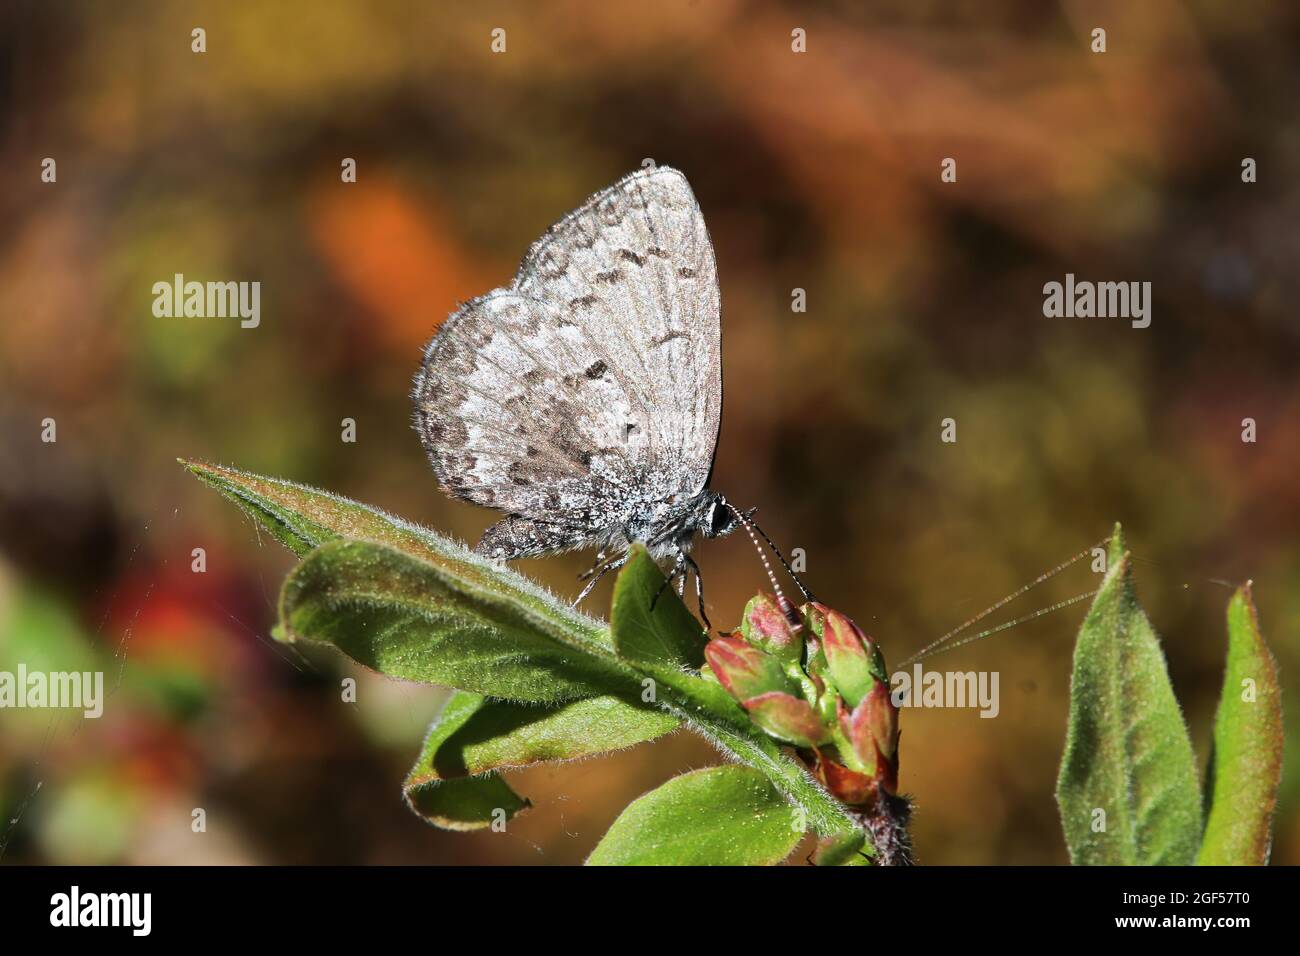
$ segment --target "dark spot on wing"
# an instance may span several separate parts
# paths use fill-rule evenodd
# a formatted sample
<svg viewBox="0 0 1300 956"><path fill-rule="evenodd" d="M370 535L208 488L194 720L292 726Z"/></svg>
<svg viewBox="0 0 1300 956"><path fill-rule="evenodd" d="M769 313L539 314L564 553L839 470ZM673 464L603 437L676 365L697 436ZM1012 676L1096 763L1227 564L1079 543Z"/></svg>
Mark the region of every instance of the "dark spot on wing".
<svg viewBox="0 0 1300 956"><path fill-rule="evenodd" d="M560 499L558 493L551 491L546 494L545 501L546 506L554 511L560 507Z"/></svg>
<svg viewBox="0 0 1300 956"><path fill-rule="evenodd" d="M469 333L461 331L466 324L462 322L448 332L440 333L439 338L440 345L430 358L429 365L436 369L439 374L455 379L468 375L477 368L477 346L469 339Z"/></svg>
<svg viewBox="0 0 1300 956"><path fill-rule="evenodd" d="M526 456L531 458L536 457L540 454L538 449L532 445L528 445L525 450Z"/></svg>
<svg viewBox="0 0 1300 956"><path fill-rule="evenodd" d="M607 226L617 226L622 222L626 214L627 201L626 196L616 191L612 191L604 197L594 211L599 220Z"/></svg>
<svg viewBox="0 0 1300 956"><path fill-rule="evenodd" d="M567 239L569 244L584 249L590 249L595 243L599 235L599 230L593 215L588 215L576 218L569 222L566 232Z"/></svg>
<svg viewBox="0 0 1300 956"><path fill-rule="evenodd" d="M454 447L463 447L468 438L468 432L463 423L456 419L434 418L428 421L428 436L431 443L441 445L445 444Z"/></svg>
<svg viewBox="0 0 1300 956"><path fill-rule="evenodd" d="M581 297L572 299L569 304L571 308L576 307L589 308L594 306L600 300L593 294L588 294Z"/></svg>
<svg viewBox="0 0 1300 956"><path fill-rule="evenodd" d="M596 281L611 284L619 281L622 277L622 272L618 269L614 269L609 271L597 272L594 277Z"/></svg>
<svg viewBox="0 0 1300 956"><path fill-rule="evenodd" d="M687 279L691 279L696 277L696 272L692 268L683 266L678 269L677 273L680 278Z"/></svg>
<svg viewBox="0 0 1300 956"><path fill-rule="evenodd" d="M548 243L547 247L543 250L538 262L538 268L543 277L549 279L557 279L563 277L567 272L569 262L567 254L554 243Z"/></svg>
<svg viewBox="0 0 1300 956"><path fill-rule="evenodd" d="M473 500L477 497L475 494L475 489L470 486L464 484L451 482L446 482L445 486L448 493L455 497L467 500ZM490 490L483 489L480 493L485 499L491 495Z"/></svg>
<svg viewBox="0 0 1300 956"><path fill-rule="evenodd" d="M602 360L598 360L585 370L585 374L588 379L596 380L602 378L608 369L607 364Z"/></svg>
<svg viewBox="0 0 1300 956"><path fill-rule="evenodd" d="M507 474L513 484L520 486L528 486L532 484L532 480L523 475L524 468L520 462L516 461L511 463L507 471Z"/></svg>
<svg viewBox="0 0 1300 956"><path fill-rule="evenodd" d="M437 409L442 392L440 385L423 382L417 398L417 410L425 416L432 415Z"/></svg>
<svg viewBox="0 0 1300 956"><path fill-rule="evenodd" d="M627 249L619 249L618 254L620 259L634 263L640 267L644 266L646 259L642 256L640 256L631 250Z"/></svg>
<svg viewBox="0 0 1300 956"><path fill-rule="evenodd" d="M685 331L676 330L670 331L660 338L652 340L651 344L656 347L664 345L677 338L689 338L689 334Z"/></svg>
<svg viewBox="0 0 1300 956"><path fill-rule="evenodd" d="M572 424L576 419L576 414L572 409L560 408L557 412L556 421L558 422L550 438L550 444L568 459L579 465L589 473L592 454L585 446L584 442Z"/></svg>

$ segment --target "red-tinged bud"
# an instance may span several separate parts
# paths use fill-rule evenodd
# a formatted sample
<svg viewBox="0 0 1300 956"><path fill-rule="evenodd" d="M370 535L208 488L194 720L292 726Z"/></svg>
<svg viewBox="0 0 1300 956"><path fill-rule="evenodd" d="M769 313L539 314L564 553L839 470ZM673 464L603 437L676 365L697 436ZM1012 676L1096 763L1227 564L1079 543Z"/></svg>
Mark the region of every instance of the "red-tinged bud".
<svg viewBox="0 0 1300 956"><path fill-rule="evenodd" d="M897 820L908 804L897 795L899 716L890 696L888 678L882 655L874 643L850 618L831 608L811 601L799 610L800 626L791 626L778 601L762 593L748 603L739 633L711 641L705 651L709 666L729 692L741 702L754 724L776 739L799 748L798 755L833 796L862 813L881 860L894 859L888 849L900 844L898 834L884 825Z"/></svg>
<svg viewBox="0 0 1300 956"><path fill-rule="evenodd" d="M822 648L827 664L827 673L836 688L852 709L880 683L883 668L877 664L874 644L848 617L834 610L826 610L822 635Z"/></svg>
<svg viewBox="0 0 1300 956"><path fill-rule="evenodd" d="M898 711L892 699L888 686L884 684L878 684L860 706L866 709L865 721L875 741L880 754L890 760L894 760L897 754L899 734L898 719Z"/></svg>
<svg viewBox="0 0 1300 956"><path fill-rule="evenodd" d="M800 609L804 622L806 634L820 641L823 635L827 608L819 603L811 601Z"/></svg>
<svg viewBox="0 0 1300 956"><path fill-rule="evenodd" d="M710 668L727 691L740 702L771 692L787 693L795 689L783 671L780 661L737 636L732 635L714 638L705 647L705 656Z"/></svg>
<svg viewBox="0 0 1300 956"><path fill-rule="evenodd" d="M844 803L852 805L861 805L870 802L876 793L877 782L875 777L851 770L833 760L819 755L814 767L816 775L831 794Z"/></svg>
<svg viewBox="0 0 1300 956"><path fill-rule="evenodd" d="M746 641L785 662L799 661L803 651L802 638L790 624L775 598L765 593L760 593L749 601L745 609L740 631Z"/></svg>
<svg viewBox="0 0 1300 956"><path fill-rule="evenodd" d="M830 732L809 704L802 699L783 692L770 692L744 700L743 705L749 712L752 721L772 736L787 743L806 748L812 748L826 740Z"/></svg>
<svg viewBox="0 0 1300 956"><path fill-rule="evenodd" d="M841 708L839 715L840 726L852 745L853 755L866 771L889 793L895 793L897 785L897 766L898 732L897 711L884 684L878 684L851 713Z"/></svg>
<svg viewBox="0 0 1300 956"><path fill-rule="evenodd" d="M825 607L815 602L810 602L799 609L804 623L802 630L805 647L805 671L818 685L820 689L825 689L826 671L826 660L821 648L825 624Z"/></svg>
<svg viewBox="0 0 1300 956"><path fill-rule="evenodd" d="M837 702L837 715L838 723L843 734L848 740L852 752L841 757L851 763L859 770L870 775L874 774L878 765L877 749L868 729L858 724L865 719L865 705L861 705L855 710L848 709L842 699Z"/></svg>

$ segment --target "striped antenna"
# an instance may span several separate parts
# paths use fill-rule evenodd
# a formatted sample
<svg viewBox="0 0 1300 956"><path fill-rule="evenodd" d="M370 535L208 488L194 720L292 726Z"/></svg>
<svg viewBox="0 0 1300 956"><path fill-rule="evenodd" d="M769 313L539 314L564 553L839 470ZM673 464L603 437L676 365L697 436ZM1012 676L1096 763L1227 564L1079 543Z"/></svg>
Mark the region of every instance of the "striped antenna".
<svg viewBox="0 0 1300 956"><path fill-rule="evenodd" d="M797 631L801 628L802 622L798 613L785 595L776 577L766 554L759 543L753 525L746 515L724 498L723 502L746 530L762 562L773 588L778 606L792 628Z"/></svg>
<svg viewBox="0 0 1300 956"><path fill-rule="evenodd" d="M1080 602L1096 595L1100 589L1094 590L1066 599L1044 608L1039 609L1016 619L963 638L952 643L927 652L921 652L905 660L899 667L905 667L910 664L921 660L925 660L944 652L981 640L995 634Z"/></svg>
<svg viewBox="0 0 1300 956"><path fill-rule="evenodd" d="M758 524L750 518L750 522L753 527L764 540L780 562L789 576L799 588L807 602L815 602L815 598L791 567L780 550Z"/></svg>
<svg viewBox="0 0 1300 956"><path fill-rule="evenodd" d="M1075 603L1095 594L1096 590L1069 599L1003 625L945 646L948 642L991 614L1090 555L1098 547L1104 547L1106 540L1089 547L1039 576L939 638L933 641L898 665L904 666L952 648L966 644Z"/></svg>

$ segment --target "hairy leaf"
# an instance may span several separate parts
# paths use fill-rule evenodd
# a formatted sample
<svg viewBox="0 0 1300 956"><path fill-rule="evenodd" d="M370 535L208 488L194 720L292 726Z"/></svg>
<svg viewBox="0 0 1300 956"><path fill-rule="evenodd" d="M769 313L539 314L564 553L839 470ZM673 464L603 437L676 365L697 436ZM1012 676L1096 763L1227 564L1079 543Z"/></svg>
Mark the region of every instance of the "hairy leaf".
<svg viewBox="0 0 1300 956"><path fill-rule="evenodd" d="M231 500L300 557L320 545L339 538L363 539L382 543L436 566L462 582L467 590L491 593L516 603L532 615L538 627L551 633L564 632L581 641L610 646L610 636L604 624L580 613L516 572L476 555L457 542L369 506L299 484L214 465L181 460L190 472Z"/></svg>
<svg viewBox="0 0 1300 956"><path fill-rule="evenodd" d="M461 578L446 563L434 564L384 544L342 539L325 543L309 553L285 581L280 598L281 627L288 636L332 643L358 663L393 677L436 684L519 701L547 702L615 691L630 694L640 689L634 673L621 666L605 646L584 641L578 636L541 623L533 609L508 596Z"/></svg>
<svg viewBox="0 0 1300 956"><path fill-rule="evenodd" d="M1118 525L1110 543L1107 575L1082 626L1075 649L1067 740L1057 785L1057 798L1072 861L1076 864L1190 864L1195 858L1201 831L1200 797L1193 751L1155 633L1135 597L1128 557Z"/></svg>
<svg viewBox="0 0 1300 956"><path fill-rule="evenodd" d="M459 691L450 698L430 730L419 759L406 780L404 790L410 807L435 825L449 829L472 829L491 825L494 810L503 810L506 819L527 805L499 777L497 772L547 761L568 760L628 747L671 731L680 723L666 712L642 709L611 697L598 697L543 706L526 706Z"/></svg>
<svg viewBox="0 0 1300 956"><path fill-rule="evenodd" d="M408 804L420 816L444 830L480 830L494 822L494 818L509 819L529 805L489 765L472 772L453 741L460 731L485 709L490 708L490 702L474 693L458 691L448 699L425 739L419 762L411 770L402 788Z"/></svg>
<svg viewBox="0 0 1300 956"><path fill-rule="evenodd" d="M800 841L803 831L798 814L762 774L746 766L723 766L694 771L675 778L633 802L620 815L588 859L588 865L769 865L781 862Z"/></svg>
<svg viewBox="0 0 1300 956"><path fill-rule="evenodd" d="M1280 682L1276 662L1262 637L1249 583L1236 591L1227 608L1229 644L1222 694L1216 716L1210 764L1207 773L1208 816L1197 862L1204 865L1265 865L1268 861L1271 845L1271 828L1282 768L1283 729Z"/></svg>
<svg viewBox="0 0 1300 956"><path fill-rule="evenodd" d="M700 624L666 583L664 576L642 545L635 545L636 550L617 580L612 600L611 619L620 622L612 632L615 647L619 655L631 661L674 668L686 667L698 670L703 662L703 652L707 639Z"/></svg>

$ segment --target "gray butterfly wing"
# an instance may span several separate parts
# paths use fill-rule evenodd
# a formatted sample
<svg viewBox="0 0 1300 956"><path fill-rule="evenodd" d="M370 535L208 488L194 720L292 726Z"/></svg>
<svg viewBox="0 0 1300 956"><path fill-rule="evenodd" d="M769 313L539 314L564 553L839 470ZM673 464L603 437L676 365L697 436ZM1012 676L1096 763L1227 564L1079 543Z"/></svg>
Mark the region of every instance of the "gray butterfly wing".
<svg viewBox="0 0 1300 956"><path fill-rule="evenodd" d="M515 290L558 305L608 357L643 412L650 413L647 464L682 477L682 492L693 494L705 487L716 446L721 410L721 353L720 300L713 247L699 207L685 176L674 168L660 167L631 175L596 195L551 228L529 251L514 282Z"/></svg>
<svg viewBox="0 0 1300 956"><path fill-rule="evenodd" d="M429 346L415 384L416 425L429 454L436 477L448 493L490 507L593 531L604 519L593 506L619 498L636 477L622 438L633 411L623 383L617 380L583 334L551 305L509 290L497 290L468 303L448 319Z"/></svg>
<svg viewBox="0 0 1300 956"><path fill-rule="evenodd" d="M682 174L662 168L634 174L596 195L549 230L528 252L513 285L469 302L447 320L427 348L415 385L416 424L439 481L450 494L509 512L513 516L491 529L479 548L512 557L592 544L649 503L702 490L711 466L721 407L719 295L712 247L697 204Z"/></svg>

